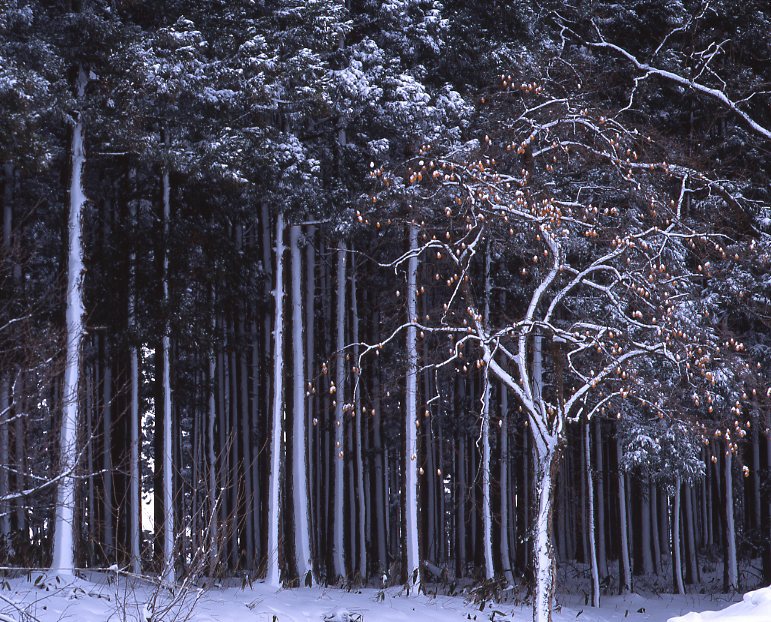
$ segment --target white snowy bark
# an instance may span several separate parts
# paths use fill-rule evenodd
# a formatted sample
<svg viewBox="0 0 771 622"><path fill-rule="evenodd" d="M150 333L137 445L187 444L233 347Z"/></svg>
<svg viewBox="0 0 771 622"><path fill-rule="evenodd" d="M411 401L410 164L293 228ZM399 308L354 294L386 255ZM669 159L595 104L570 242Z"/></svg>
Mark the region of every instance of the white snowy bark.
<svg viewBox="0 0 771 622"><path fill-rule="evenodd" d="M725 481L724 498L726 518L726 541L727 591L736 591L738 588L738 579L736 537L734 513L733 487L732 464L732 453L729 448L726 452L724 464L724 473Z"/></svg>
<svg viewBox="0 0 771 622"><path fill-rule="evenodd" d="M587 505L589 548L589 555L592 593L592 607L600 607L600 592L595 528L594 487L594 480L592 471L591 446L590 423L586 422L583 426L584 436L583 434L585 457L587 488Z"/></svg>
<svg viewBox="0 0 771 622"><path fill-rule="evenodd" d="M406 545L406 574L408 583L413 587L412 593L417 594L421 588L420 568L421 564L418 542L418 489L417 466L417 353L416 341L417 303L417 271L418 227L413 223L409 224L409 247L412 254L408 260L407 277L407 320L410 324L407 329L406 339L407 359L407 369L405 391L405 533Z"/></svg>
<svg viewBox="0 0 771 622"><path fill-rule="evenodd" d="M485 578L489 580L493 579L495 574L492 551L492 537L491 478L490 421L490 385L489 366L484 366L482 401L481 424L480 434L483 446L482 451L482 496L483 528L483 540L485 567ZM485 258L485 289L484 322L486 329L489 325L489 312L491 292L490 253L488 248Z"/></svg>
<svg viewBox="0 0 771 622"><path fill-rule="evenodd" d="M302 265L300 244L301 228L298 224L290 227L292 317L293 407L293 454L292 458L295 561L301 587L312 580L312 565L310 539L308 497L309 493L306 442L305 389L305 371L303 335Z"/></svg>
<svg viewBox="0 0 771 622"><path fill-rule="evenodd" d="M164 558L163 581L169 585L176 581L174 553L175 542L174 537L174 525L175 515L173 487L172 410L170 371L170 323L166 319L162 341L163 373L162 381L163 393L163 449L162 456L164 527L163 553ZM169 258L170 204L170 186L169 171L165 167L162 178L163 210L164 254L163 263L162 291L163 299L167 309L169 302ZM166 141L168 145L168 135Z"/></svg>
<svg viewBox="0 0 771 622"><path fill-rule="evenodd" d="M274 367L270 465L269 478L267 560L266 583L274 587L280 587L279 549L280 491L284 401L283 390L283 379L284 297L283 272L284 266L284 215L279 211L276 220L275 253L275 287L273 291L275 309L273 339Z"/></svg>
<svg viewBox="0 0 771 622"><path fill-rule="evenodd" d="M333 525L334 529L333 540L333 566L335 577L346 577L345 537L344 524L345 476L344 472L345 460L344 410L345 394L345 312L346 268L347 250L345 242L341 241L337 252L336 341L335 374L335 424L334 435L335 441L334 452L334 508Z"/></svg>
<svg viewBox="0 0 771 622"><path fill-rule="evenodd" d="M130 519L129 524L130 560L132 572L138 575L141 571L141 549L140 545L141 529L140 463L139 458L140 451L139 390L138 351L131 338L129 348L129 399L130 421L129 474L129 495ZM129 331L133 331L135 324L136 272L136 253L132 245L129 257L129 275L127 320ZM129 201L129 212L130 226L133 231L136 227L136 201ZM132 169L132 180L136 174Z"/></svg>
<svg viewBox="0 0 771 622"><path fill-rule="evenodd" d="M83 186L83 172L85 164L84 131L82 118L79 114L72 133L70 154L71 159L70 195L68 221L68 242L65 347L66 355L62 400L63 407L60 437L60 471L63 476L58 485L55 509L52 570L62 574L70 574L74 569L75 487L74 471L77 461L77 435L79 416L80 352L82 340L85 332L83 318L83 240L82 213L86 199ZM78 98L83 98L87 81L86 72L80 67L77 82Z"/></svg>
<svg viewBox="0 0 771 622"><path fill-rule="evenodd" d="M537 431L533 438L534 442L536 462L536 481L538 505L536 519L534 541L534 552L536 591L533 607L533 622L551 622L551 617L556 579L556 565L552 540L552 528L554 485L554 476L558 459L557 444L556 438L545 436L539 437Z"/></svg>
<svg viewBox="0 0 771 622"><path fill-rule="evenodd" d="M617 470L617 481L619 493L618 498L619 520L619 525L621 557L621 575L619 585L621 594L630 592L632 588L628 533L627 526L628 522L627 515L627 500L626 481L624 472L621 466L622 456L622 449L620 440L616 436L616 450L618 467Z"/></svg>

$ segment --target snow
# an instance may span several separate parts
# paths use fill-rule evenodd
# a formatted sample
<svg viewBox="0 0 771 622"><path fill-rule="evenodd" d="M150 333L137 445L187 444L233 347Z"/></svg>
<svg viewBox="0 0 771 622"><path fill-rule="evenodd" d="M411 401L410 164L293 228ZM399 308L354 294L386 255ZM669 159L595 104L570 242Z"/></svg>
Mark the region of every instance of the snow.
<svg viewBox="0 0 771 622"><path fill-rule="evenodd" d="M723 622L768 622L771 618L771 586L746 593L742 601L724 609L716 611L706 611L702 613L691 612L685 615L671 618L669 622L712 622L716 621Z"/></svg>
<svg viewBox="0 0 771 622"><path fill-rule="evenodd" d="M240 581L234 580L222 587L215 587L206 580L176 595L144 579L116 576L115 572L90 572L86 575L90 580L71 576L59 578L52 574L32 573L7 580L0 592L0 620L36 619L40 622L53 622L66 619L81 622L103 622L107 620L124 620L128 622L186 620L193 622L224 622L253 620L257 622L355 621L370 622L450 622L466 620L512 622L532 620L532 610L512 593L508 603L479 605L469 602L462 595L446 596L407 595L399 586L381 590L372 588L347 590L320 587L288 589L278 589L260 581L241 588ZM559 595L553 622L666 622L669 618L674 622L766 622L771 614L771 588L746 594L744 601L718 613L690 614L677 619L672 617L695 609L720 608L730 603L728 596L691 594L683 596L664 594L649 595L605 596L601 609L586 607L584 594Z"/></svg>

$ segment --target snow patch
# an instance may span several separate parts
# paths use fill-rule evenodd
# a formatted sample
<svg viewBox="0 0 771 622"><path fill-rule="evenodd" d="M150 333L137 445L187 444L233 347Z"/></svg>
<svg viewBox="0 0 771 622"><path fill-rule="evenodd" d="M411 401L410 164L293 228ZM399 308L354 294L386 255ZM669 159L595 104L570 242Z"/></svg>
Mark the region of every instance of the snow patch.
<svg viewBox="0 0 771 622"><path fill-rule="evenodd" d="M771 587L768 587L749 592L745 594L742 601L719 611L691 612L685 615L670 618L668 622L768 622L771 618Z"/></svg>

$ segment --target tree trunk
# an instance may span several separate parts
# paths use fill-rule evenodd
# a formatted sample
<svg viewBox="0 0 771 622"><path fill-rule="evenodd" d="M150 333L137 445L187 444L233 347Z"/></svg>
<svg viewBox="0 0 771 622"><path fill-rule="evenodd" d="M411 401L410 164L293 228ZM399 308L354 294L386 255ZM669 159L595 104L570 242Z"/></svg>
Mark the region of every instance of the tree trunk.
<svg viewBox="0 0 771 622"><path fill-rule="evenodd" d="M728 592L734 592L738 590L738 576L734 511L733 488L732 459L733 454L728 448L725 455L724 468L725 487L724 490L724 508L726 519L725 523L726 527L726 575L725 590Z"/></svg>
<svg viewBox="0 0 771 622"><path fill-rule="evenodd" d="M305 368L303 342L302 273L300 241L301 227L295 224L290 230L291 266L292 323L293 400L293 433L292 448L293 492L295 563L301 586L313 583L310 538L308 501L309 491L306 461L305 381Z"/></svg>
<svg viewBox="0 0 771 622"><path fill-rule="evenodd" d="M283 213L279 212L276 219L275 252L275 287L273 292L275 309L273 339L274 368L272 421L271 428L271 446L268 497L268 534L266 584L277 588L281 582L279 560L280 493L282 453L283 418L284 412L283 378L284 366L283 356L284 320L284 285L283 280L284 258L284 220Z"/></svg>
<svg viewBox="0 0 771 622"><path fill-rule="evenodd" d="M500 408L501 424L500 433L501 437L500 454L500 470L499 474L500 484L500 548L501 568L509 585L514 586L514 579L509 541L510 535L510 516L509 509L511 493L509 486L509 461L508 402L508 392L504 386L500 392Z"/></svg>
<svg viewBox="0 0 771 622"><path fill-rule="evenodd" d="M641 531L640 545L641 551L641 569L644 576L651 576L653 573L653 565L651 539L649 484L647 480L640 483L641 493L640 501L641 505L640 519Z"/></svg>
<svg viewBox="0 0 771 622"><path fill-rule="evenodd" d="M11 409L10 388L10 370L0 368L0 498L4 498L10 491L9 469L7 468L10 464L10 413ZM3 233L2 244L4 259L9 260L11 256L11 236L13 211L12 207L13 187L13 167L12 163L5 163L4 168L3 220ZM3 501L0 505L0 547L6 547L5 553L10 557L11 517L11 508L9 502Z"/></svg>
<svg viewBox="0 0 771 622"><path fill-rule="evenodd" d="M375 369L373 382L374 404L374 409L372 425L373 429L375 497L375 514L373 518L377 524L378 571L384 574L388 571L387 545L387 512L386 508L387 498L387 471L385 461L385 452L382 439L382 418L380 410L381 393L379 375L379 369Z"/></svg>
<svg viewBox="0 0 771 622"><path fill-rule="evenodd" d="M619 585L620 593L626 593L631 591L632 585L629 551L627 508L627 498L625 474L622 468L622 449L620 440L616 436L616 449L618 465L617 472L619 523L621 569L621 573Z"/></svg>
<svg viewBox="0 0 771 622"><path fill-rule="evenodd" d="M367 497L365 496L364 483L365 474L363 452L365 438L362 430L363 422L363 414L361 408L361 397L359 359L360 352L359 341L359 312L357 296L356 271L355 265L352 259L351 274L351 299L352 327L354 378L354 408L353 413L355 424L355 434L354 439L356 466L356 482L358 541L358 574L365 582L368 575L366 537L368 532L365 527L367 514L366 507Z"/></svg>
<svg viewBox="0 0 771 622"><path fill-rule="evenodd" d="M79 415L80 351L84 333L83 312L83 227L81 218L86 199L83 186L83 170L85 165L84 132L82 117L78 115L72 134L70 154L71 162L70 196L68 222L67 296L66 305L65 348L66 353L63 392L63 408L60 435L59 471L61 478L58 484L55 508L52 570L62 574L71 574L74 568L75 485L74 471L77 463L77 436ZM86 73L81 66L77 82L78 98L83 98L87 81Z"/></svg>
<svg viewBox="0 0 771 622"><path fill-rule="evenodd" d="M676 591L680 594L685 594L682 573L681 544L680 537L680 523L681 487L679 476L676 480L674 499L672 513L672 533L673 567Z"/></svg>
<svg viewBox="0 0 771 622"><path fill-rule="evenodd" d="M661 552L660 548L661 540L658 517L659 516L658 505L658 490L655 484L651 483L649 487L650 501L650 512L652 532L652 537L654 572L658 575L660 571L661 557Z"/></svg>
<svg viewBox="0 0 771 622"><path fill-rule="evenodd" d="M407 358L407 369L405 391L405 526L406 552L406 576L408 584L412 584L414 594L421 590L421 564L418 540L418 530L417 427L417 357L416 337L417 305L418 227L413 223L409 224L409 246L411 255L408 261L407 278L407 320L408 324L406 340Z"/></svg>
<svg viewBox="0 0 771 622"><path fill-rule="evenodd" d="M601 578L607 577L608 573L606 545L605 497L605 487L604 452L605 444L603 438L602 422L597 416L594 420L595 443L594 441L595 453L595 466L597 498L597 552L598 572Z"/></svg>
<svg viewBox="0 0 771 622"><path fill-rule="evenodd" d="M168 584L172 584L176 581L174 558L174 516L172 426L172 410L170 368L170 323L167 316L164 322L164 331L162 341L163 371L162 385L164 406L163 411L163 451L162 455L163 473L164 540L163 581ZM168 169L164 169L162 180L163 204L163 260L162 293L167 315L169 311L169 264L170 222L170 182ZM165 140L168 147L168 134Z"/></svg>
<svg viewBox="0 0 771 622"><path fill-rule="evenodd" d="M112 364L108 338L104 337L104 369L102 378L103 390L103 445L102 466L104 470L103 483L104 488L103 495L104 551L108 562L112 563L115 549L113 523L113 480L112 445Z"/></svg>
<svg viewBox="0 0 771 622"><path fill-rule="evenodd" d="M485 578L489 580L493 579L495 575L492 550L493 535L492 530L491 471L490 426L490 385L489 366L485 365L483 375L481 425L480 433L483 446L481 471L482 469L482 502L483 524L483 543L485 567ZM488 247L485 256L485 279L484 288L485 296L483 316L485 327L489 326L490 303L491 293L490 252Z"/></svg>
<svg viewBox="0 0 771 622"><path fill-rule="evenodd" d="M305 421L308 472L307 476L312 503L309 513L309 529L311 536L311 554L313 562L312 567L315 577L319 576L320 545L318 540L320 513L320 491L318 487L320 470L321 448L319 444L318 429L315 418L318 414L317 402L318 398L316 389L307 391L306 423ZM306 230L305 263L305 317L306 361L305 376L306 382L314 377L315 353L315 333L316 251L314 244L315 227L309 226Z"/></svg>
<svg viewBox="0 0 771 622"><path fill-rule="evenodd" d="M141 534L142 530L140 445L139 388L139 358L134 339L136 304L136 251L132 242L129 254L129 272L127 320L129 335L129 408L130 412L129 423L130 427L129 442L129 506L130 510L129 533L130 563L133 574L141 573ZM129 225L132 232L136 229L137 213L137 203L133 199L129 204ZM135 180L135 170L131 169L132 187Z"/></svg>
<svg viewBox="0 0 771 622"><path fill-rule="evenodd" d="M554 485L557 474L559 458L558 443L557 439L551 436L537 434L534 429L533 437L535 458L537 510L534 529L534 567L536 584L533 608L533 622L551 622L556 581L556 563L553 544L553 527Z"/></svg>
<svg viewBox="0 0 771 622"><path fill-rule="evenodd" d="M219 519L217 509L218 495L215 437L215 428L217 413L215 396L216 376L216 349L212 346L209 356L208 367L208 400L207 439L208 517L209 572L211 576L215 575L219 557ZM216 333L216 321L213 314L212 319L212 333ZM214 309L215 297L213 290L211 295L212 303Z"/></svg>
<svg viewBox="0 0 771 622"><path fill-rule="evenodd" d="M344 405L345 401L345 317L346 271L347 249L345 242L341 241L337 253L337 265L336 284L337 288L336 307L336 319L335 392L335 414L334 429L335 433L334 460L334 504L333 521L334 527L333 550L333 571L336 578L346 577L345 525L344 509L345 501L344 469L345 463Z"/></svg>
<svg viewBox="0 0 771 622"><path fill-rule="evenodd" d="M686 533L686 541L688 554L687 565L687 581L692 584L699 582L698 569L698 559L695 541L695 530L693 504L692 496L693 490L690 485L685 487L685 501Z"/></svg>
<svg viewBox="0 0 771 622"><path fill-rule="evenodd" d="M600 591L597 555L595 527L594 488L594 480L592 472L590 422L589 421L582 425L585 456L587 491L587 507L589 550L588 558L591 576L591 589L592 607L600 607Z"/></svg>

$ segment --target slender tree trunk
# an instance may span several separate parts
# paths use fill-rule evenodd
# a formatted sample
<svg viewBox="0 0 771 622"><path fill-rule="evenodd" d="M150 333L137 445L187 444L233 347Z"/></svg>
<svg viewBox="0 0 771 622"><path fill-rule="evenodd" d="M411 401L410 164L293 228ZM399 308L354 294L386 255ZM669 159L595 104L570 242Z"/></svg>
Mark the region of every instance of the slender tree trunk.
<svg viewBox="0 0 771 622"><path fill-rule="evenodd" d="M583 426L583 436L585 456L587 491L586 497L587 501L588 533L589 543L589 553L588 558L591 576L591 587L592 607L600 607L600 591L595 528L594 480L592 471L590 423L587 421Z"/></svg>
<svg viewBox="0 0 771 622"><path fill-rule="evenodd" d="M417 434L417 356L416 337L417 307L418 228L416 224L409 223L409 246L411 255L408 261L407 278L407 320L408 324L406 341L407 357L407 368L405 392L405 503L406 575L408 583L412 585L414 594L421 590L421 564L418 540L418 486L417 469L418 457Z"/></svg>
<svg viewBox="0 0 771 622"><path fill-rule="evenodd" d="M361 578L366 581L368 574L366 538L368 533L365 527L367 520L367 500L364 483L365 473L363 455L365 436L363 429L363 415L361 405L361 389L359 385L360 374L359 363L360 349L359 344L359 312L357 294L356 271L355 265L352 260L351 273L351 299L353 356L355 375L353 379L354 385L354 399L355 435L354 440L355 450L357 483L358 527L358 571Z"/></svg>
<svg viewBox="0 0 771 622"><path fill-rule="evenodd" d="M9 469L10 463L10 414L11 409L10 388L10 369L0 369L0 498L4 498L10 491ZM12 163L5 163L4 168L3 220L3 233L2 246L5 258L10 259L11 255L11 248L13 180L13 167ZM6 548L5 552L10 554L11 518L11 511L10 504L4 501L0 505L0 546L4 545Z"/></svg>
<svg viewBox="0 0 771 622"><path fill-rule="evenodd" d="M732 452L728 448L725 455L724 466L725 489L724 487L724 508L726 519L726 583L725 587L726 591L733 592L738 591L738 579L735 522L734 515L733 484L732 463Z"/></svg>
<svg viewBox="0 0 771 622"><path fill-rule="evenodd" d="M387 497L387 473L385 455L382 438L382 418L380 410L381 389L380 384L379 369L375 369L374 374L374 384L373 389L375 404L372 424L373 430L375 497L375 513L373 517L377 524L377 536L378 568L379 572L386 574L388 570L387 543L387 512L386 507Z"/></svg>
<svg viewBox="0 0 771 622"><path fill-rule="evenodd" d="M455 535L457 542L456 551L457 567L456 572L459 577L465 577L467 557L466 539L467 535L466 514L466 496L467 492L465 472L466 470L466 459L465 436L462 430L458 442L455 457L456 464L454 469L457 476L455 497L457 518L456 523Z"/></svg>
<svg viewBox="0 0 771 622"><path fill-rule="evenodd" d="M230 533L231 542L230 546L231 560L231 568L235 570L239 569L241 557L241 548L239 544L239 537L242 524L240 518L241 511L240 496L241 483L240 473L241 461L239 455L239 411L238 368L236 357L236 351L238 347L238 339L234 322L230 320L225 323L232 345L227 355L230 364L226 367L229 385L230 407L228 414L230 421L231 438L229 447L231 452L230 475L231 486L230 491L231 496L230 511L232 526Z"/></svg>
<svg viewBox="0 0 771 622"><path fill-rule="evenodd" d="M345 525L344 506L346 492L344 483L345 445L344 405L345 401L345 317L346 271L347 249L345 242L341 241L337 251L336 342L335 369L336 378L335 385L335 417L334 478L334 514L333 565L335 578L346 577Z"/></svg>
<svg viewBox="0 0 771 622"><path fill-rule="evenodd" d="M112 364L108 338L104 337L104 368L102 380L103 386L103 444L102 467L104 469L103 492L104 551L108 561L112 560L114 552L113 507L113 479L112 446Z"/></svg>
<svg viewBox="0 0 771 622"><path fill-rule="evenodd" d="M260 519L258 515L252 512L254 492L253 488L252 469L254 459L250 439L251 425L249 403L249 383L247 345L247 327L245 315L242 311L239 320L240 346L238 356L239 360L240 396L239 404L240 408L241 429L242 465L244 488L244 501L243 506L245 534L245 547L244 556L246 569L251 570L255 565L254 555L255 521Z"/></svg>
<svg viewBox="0 0 771 622"><path fill-rule="evenodd" d="M85 162L83 119L79 114L72 133L70 153L71 160L70 196L68 222L68 244L65 349L66 353L63 392L63 409L60 436L59 470L61 478L58 484L55 509L52 570L62 574L71 574L74 568L75 482L74 472L78 457L77 437L79 414L80 352L84 331L83 312L83 227L81 218L86 199L83 186L83 173ZM80 66L77 82L77 92L79 99L83 98L87 81L85 70Z"/></svg>
<svg viewBox="0 0 771 622"><path fill-rule="evenodd" d="M129 533L130 563L133 574L141 573L141 506L140 483L141 479L140 466L139 370L139 359L133 333L135 329L136 271L136 252L132 241L129 254L129 275L127 321L129 334L129 423L130 427L129 442L129 504L130 510ZM133 199L129 204L129 218L131 231L135 232L137 217L137 204ZM135 172L132 168L131 174L132 182L135 182Z"/></svg>
<svg viewBox="0 0 771 622"><path fill-rule="evenodd" d="M754 418L752 422L753 427L752 432L752 472L753 508L753 529L762 530L762 504L760 475L761 471L760 450L760 422L758 418Z"/></svg>
<svg viewBox="0 0 771 622"><path fill-rule="evenodd" d="M0 498L4 498L10 493L9 482L9 473L8 468L10 464L9 451L9 425L10 405L8 376L4 369L0 373ZM11 517L10 505L4 500L0 505L0 550L10 557Z"/></svg>
<svg viewBox="0 0 771 622"><path fill-rule="evenodd" d="M261 399L261 387L263 383L260 373L260 340L257 319L259 312L255 301L252 308L253 316L250 321L251 341L251 416L249 433L253 454L249 476L252 480L252 501L250 510L252 514L254 529L254 548L251 554L256 566L260 565L262 546L261 478L260 459L260 422L262 418Z"/></svg>
<svg viewBox="0 0 771 622"><path fill-rule="evenodd" d="M320 544L318 539L320 514L320 491L318 487L320 470L320 449L317 421L318 410L316 406L318 397L314 387L313 391L309 382L307 394L306 423L305 422L308 472L307 476L312 503L310 510L309 519L312 565L315 577L319 576ZM315 330L316 252L314 244L315 227L309 226L306 230L305 263L305 340L306 358L305 378L308 382L314 375L315 353Z"/></svg>
<svg viewBox="0 0 771 622"><path fill-rule="evenodd" d="M509 542L510 536L510 516L509 509L511 493L509 485L509 461L508 402L508 392L504 386L500 392L500 413L501 419L500 436L501 440L500 451L500 470L499 474L500 486L500 548L501 568L509 585L514 585L514 579Z"/></svg>
<svg viewBox="0 0 771 622"><path fill-rule="evenodd" d="M96 398L97 384L94 380L95 371L98 367L98 361L94 364L87 367L84 374L85 388L85 417L86 437L90 440L85 444L87 477L86 496L87 504L86 515L87 519L83 534L86 536L87 564L90 568L95 565L95 547L98 535L96 519L96 512L94 474L95 470L94 447L93 439L95 435L94 430L94 411L96 407Z"/></svg>
<svg viewBox="0 0 771 622"><path fill-rule="evenodd" d="M625 475L622 466L622 449L620 439L616 436L617 473L618 495L619 527L621 574L619 584L620 593L624 594L630 592L632 588L631 566L629 552L629 547L627 509L627 496Z"/></svg>
<svg viewBox="0 0 771 622"><path fill-rule="evenodd" d="M640 499L641 507L641 514L640 518L641 530L641 534L640 545L641 549L642 573L646 576L651 576L653 573L653 565L651 539L651 531L649 487L649 483L645 481L640 484L642 494Z"/></svg>
<svg viewBox="0 0 771 622"><path fill-rule="evenodd" d="M164 331L162 340L163 374L162 384L164 405L163 416L163 472L164 544L163 579L165 583L173 584L176 579L174 557L175 540L174 535L174 521L173 463L172 408L170 370L170 324L168 317L164 322ZM170 186L169 171L165 167L162 178L163 208L163 272L162 281L163 299L168 314L169 298L169 255L170 233ZM168 134L165 141L168 148Z"/></svg>
<svg viewBox="0 0 771 622"><path fill-rule="evenodd" d="M490 425L490 384L489 367L485 365L483 375L481 425L480 433L483 446L482 451L482 502L483 524L483 543L485 566L485 577L489 580L494 579L495 573L492 550L493 535L492 530L491 472ZM483 316L485 327L489 326L491 287L490 260L490 249L487 247L485 255L485 285L484 290L485 294Z"/></svg>
<svg viewBox="0 0 771 622"><path fill-rule="evenodd" d="M292 459L293 479L293 493L295 562L301 585L309 585L313 583L308 501L309 491L306 461L306 441L307 437L305 407L305 368L303 342L302 273L300 240L301 228L298 224L290 227L291 269L293 393L293 455Z"/></svg>
<svg viewBox="0 0 771 622"><path fill-rule="evenodd" d="M608 573L606 545L605 495L605 485L604 452L605 445L603 437L602 423L599 418L594 418L595 448L596 487L597 493L597 544L598 572L601 578L607 577Z"/></svg>
<svg viewBox="0 0 771 622"><path fill-rule="evenodd" d="M681 544L680 537L680 523L681 487L680 477L677 477L676 481L674 499L672 513L672 534L673 566L676 592L680 594L685 594L682 573Z"/></svg>
<svg viewBox="0 0 771 622"><path fill-rule="evenodd" d="M261 377L262 383L261 387L262 403L265 413L271 412L273 408L273 388L271 384L272 380L269 371L274 360L273 348L275 336L272 332L272 319L270 313L263 313L262 333L263 337L262 366L265 371ZM260 214L262 237L261 249L262 253L262 266L264 274L264 296L266 300L273 298L273 276L270 214L267 201L262 201L260 207ZM258 470L257 476L260 481L259 489L269 490L270 486L269 479L270 463L271 457L264 455L268 452L258 452L257 466ZM260 549L267 544L267 535L270 528L269 521L270 513L264 510L258 514L260 522L259 531L263 534L260 540ZM267 439L269 434L268 425L263 424L266 428L263 439ZM271 555L270 551L261 551L264 557ZM267 422L270 418L266 416L259 418ZM263 469L259 470L261 457Z"/></svg>
<svg viewBox="0 0 771 622"><path fill-rule="evenodd" d="M687 532L686 537L688 556L687 563L687 581L692 584L699 582L698 569L698 558L695 539L695 515L693 509L693 501L692 497L693 489L690 485L685 487L685 511Z"/></svg>
<svg viewBox="0 0 771 622"><path fill-rule="evenodd" d="M558 444L557 439L546 435L533 436L535 457L537 509L534 533L534 565L536 584L533 608L533 622L551 622L556 581L556 563L553 544L553 526L554 486L559 458Z"/></svg>
<svg viewBox="0 0 771 622"><path fill-rule="evenodd" d="M532 501L531 497L532 487L531 468L532 448L530 444L530 436L529 423L525 419L525 429L523 435L522 464L522 533L526 534L522 539L523 564L528 564L532 562L532 556L530 531L531 523L531 505Z"/></svg>
<svg viewBox="0 0 771 622"><path fill-rule="evenodd" d="M284 214L279 212L276 219L275 252L275 280L274 299L275 309L273 339L274 366L270 466L269 478L267 563L266 582L269 586L278 587L281 581L279 560L280 495L282 452L283 419L284 411L283 379L284 367L283 355L284 321L284 289L283 276L285 247L284 246Z"/></svg>
<svg viewBox="0 0 771 622"><path fill-rule="evenodd" d="M649 488L650 500L650 512L652 532L653 558L654 566L654 572L658 575L660 570L661 558L661 551L660 547L661 541L658 518L659 514L658 507L658 490L655 484L651 483Z"/></svg>
<svg viewBox="0 0 771 622"><path fill-rule="evenodd" d="M209 574L214 577L219 559L219 518L217 510L218 496L215 436L215 427L217 414L215 394L216 378L216 351L213 344L209 354L208 366L207 427L207 461L208 499L208 520ZM212 326L212 334L216 334L216 315L213 313L211 322ZM211 295L212 310L215 308L216 297L212 286Z"/></svg>

